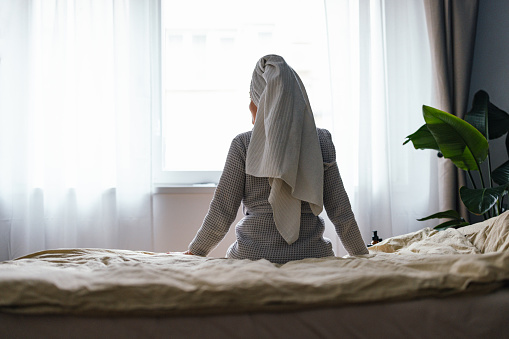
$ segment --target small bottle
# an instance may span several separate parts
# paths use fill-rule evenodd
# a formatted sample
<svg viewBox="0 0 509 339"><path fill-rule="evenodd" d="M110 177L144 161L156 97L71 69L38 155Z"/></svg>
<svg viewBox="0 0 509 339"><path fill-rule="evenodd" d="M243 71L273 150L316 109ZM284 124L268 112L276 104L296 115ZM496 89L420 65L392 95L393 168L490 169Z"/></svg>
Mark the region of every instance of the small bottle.
<svg viewBox="0 0 509 339"><path fill-rule="evenodd" d="M373 231L373 233L371 245L374 245L382 241L382 239L378 237L377 232L378 231Z"/></svg>

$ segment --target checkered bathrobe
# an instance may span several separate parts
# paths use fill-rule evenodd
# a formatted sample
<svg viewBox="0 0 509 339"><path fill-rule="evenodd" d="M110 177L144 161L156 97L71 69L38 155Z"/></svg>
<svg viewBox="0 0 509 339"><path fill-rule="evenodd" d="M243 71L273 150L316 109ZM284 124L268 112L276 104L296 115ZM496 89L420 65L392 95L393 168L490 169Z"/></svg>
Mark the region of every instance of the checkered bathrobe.
<svg viewBox="0 0 509 339"><path fill-rule="evenodd" d="M324 223L322 218L313 214L308 203L303 202L299 239L289 246L276 228L268 199L271 189L267 178L256 177L245 174L245 159L252 131L240 134L233 139L221 178L217 187L208 212L201 227L188 248L193 254L205 256L222 240L236 217L239 206L243 203L245 216L236 226L236 241L229 248L226 255L228 258L257 260L263 258L275 263L284 263L305 258L334 256L330 240L323 237ZM334 225L337 233L349 255L367 254L368 252L362 239L337 167L335 149L329 132L324 129L317 129L324 165L324 206L328 216Z"/></svg>

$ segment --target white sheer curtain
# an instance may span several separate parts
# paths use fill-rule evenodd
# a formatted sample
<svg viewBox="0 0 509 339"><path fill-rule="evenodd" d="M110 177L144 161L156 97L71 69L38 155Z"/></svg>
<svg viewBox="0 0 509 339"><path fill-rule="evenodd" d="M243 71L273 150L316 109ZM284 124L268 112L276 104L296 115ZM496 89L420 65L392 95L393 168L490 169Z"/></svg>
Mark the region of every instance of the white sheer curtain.
<svg viewBox="0 0 509 339"><path fill-rule="evenodd" d="M389 0L326 0L326 4L333 97L333 133L337 150L338 164L364 239L370 239L373 229L383 238L414 231L433 224L420 222L415 220L438 211L437 194L436 153L416 150L410 145L401 146L406 136L412 133L424 123L421 108L423 104L431 105L431 64L423 1Z"/></svg>
<svg viewBox="0 0 509 339"><path fill-rule="evenodd" d="M90 247L152 249L151 169L151 115L160 108L155 97L159 89L159 34L159 1L115 0L1 0L0 5L0 261L42 249L61 247ZM414 150L410 145L401 146L405 137L422 125L421 104L431 104L431 67L423 4L419 1L393 0L325 0L328 31L333 113L332 131L335 139L339 166L364 238L369 239L374 229L384 238L432 225L414 220L438 211L436 186L436 155L432 152Z"/></svg>
<svg viewBox="0 0 509 339"><path fill-rule="evenodd" d="M155 109L153 97L159 81L151 74L155 66L152 54L157 46L158 32L158 1L96 0L55 1L51 0L16 1L2 0L0 7L0 261L43 249L63 247L90 247L123 248L152 250L152 242L150 142L151 138L151 110Z"/></svg>

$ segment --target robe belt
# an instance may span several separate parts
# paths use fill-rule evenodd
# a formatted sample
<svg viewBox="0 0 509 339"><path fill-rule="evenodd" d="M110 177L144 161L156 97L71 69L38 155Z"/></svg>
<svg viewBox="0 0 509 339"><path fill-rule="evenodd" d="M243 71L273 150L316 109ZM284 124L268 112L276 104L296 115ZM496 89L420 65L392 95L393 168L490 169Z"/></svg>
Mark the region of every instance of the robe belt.
<svg viewBox="0 0 509 339"><path fill-rule="evenodd" d="M272 206L268 205L259 205L261 206L256 206L247 208L243 206L243 210L245 215L252 215L269 214L273 214ZM308 203L303 203L301 207L301 214L313 214L313 213Z"/></svg>

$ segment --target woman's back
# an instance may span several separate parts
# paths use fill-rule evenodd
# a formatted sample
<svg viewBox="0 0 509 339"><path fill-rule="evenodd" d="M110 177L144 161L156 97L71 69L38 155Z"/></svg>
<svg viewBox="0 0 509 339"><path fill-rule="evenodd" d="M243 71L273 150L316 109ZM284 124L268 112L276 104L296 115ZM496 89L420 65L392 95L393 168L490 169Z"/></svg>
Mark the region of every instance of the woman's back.
<svg viewBox="0 0 509 339"><path fill-rule="evenodd" d="M250 131L238 135L232 142L221 180L216 190L215 195L201 229L191 244L189 249L192 253L205 255L216 246L218 241L225 235L237 212L238 207L231 209L225 208L235 201L243 203L245 216L236 226L236 242L229 247L227 254L228 258L257 260L263 258L276 263L283 263L304 258L333 256L332 246L329 239L323 238L324 224L322 217L314 216L308 202L302 202L299 238L290 246L279 233L274 223L272 208L268 200L271 188L268 178L256 177L246 174L244 169L246 153L248 148L252 132ZM343 207L346 198L347 207L342 212L342 224L337 226L341 229L341 225L356 225L354 216L351 212L346 193L343 188L335 160L335 151L329 131L317 128L317 132L324 161L324 178L333 188L326 187L323 191L334 196L324 196L325 207L334 213L335 209L328 203L341 198Z"/></svg>

